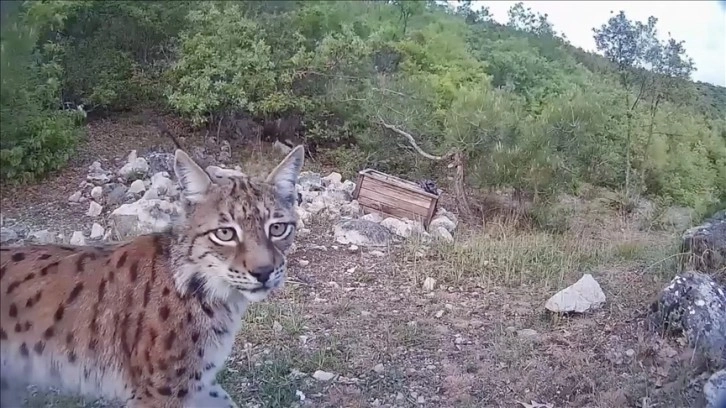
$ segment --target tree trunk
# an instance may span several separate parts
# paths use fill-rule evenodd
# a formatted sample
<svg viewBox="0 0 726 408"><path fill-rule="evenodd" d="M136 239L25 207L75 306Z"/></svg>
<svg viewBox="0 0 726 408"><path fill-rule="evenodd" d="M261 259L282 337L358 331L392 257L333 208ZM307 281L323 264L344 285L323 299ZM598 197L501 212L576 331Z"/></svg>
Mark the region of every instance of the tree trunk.
<svg viewBox="0 0 726 408"><path fill-rule="evenodd" d="M458 151L453 154L453 161L451 166L455 167L454 188L455 196L457 200L457 204L460 214L464 216L465 219L471 220L473 217L472 212L467 199L465 187L465 168L466 162L463 152Z"/></svg>

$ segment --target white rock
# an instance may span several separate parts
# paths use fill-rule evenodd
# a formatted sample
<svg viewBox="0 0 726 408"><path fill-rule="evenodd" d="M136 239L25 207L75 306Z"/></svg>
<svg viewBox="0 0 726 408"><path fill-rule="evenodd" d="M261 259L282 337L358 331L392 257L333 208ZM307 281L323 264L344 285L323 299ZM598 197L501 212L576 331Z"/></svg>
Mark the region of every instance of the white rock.
<svg viewBox="0 0 726 408"><path fill-rule="evenodd" d="M342 190L352 195L355 189L356 185L355 183L349 180L347 180L342 183L341 190Z"/></svg>
<svg viewBox="0 0 726 408"><path fill-rule="evenodd" d="M143 157L139 157L134 160L125 164L118 172L119 175L127 179L132 178L143 178L147 174L149 170L149 166L147 161Z"/></svg>
<svg viewBox="0 0 726 408"><path fill-rule="evenodd" d="M6 227L0 227L0 243L12 242L17 240L20 238L19 237L16 231L10 228Z"/></svg>
<svg viewBox="0 0 726 408"><path fill-rule="evenodd" d="M328 372L320 370L316 370L313 374L312 377L319 381L326 382L332 380L335 376L335 374Z"/></svg>
<svg viewBox="0 0 726 408"><path fill-rule="evenodd" d="M89 166L88 171L88 173L105 173L105 171L102 167L99 161L95 161Z"/></svg>
<svg viewBox="0 0 726 408"><path fill-rule="evenodd" d="M101 213L103 209L101 205L94 201L89 202L89 207L87 212L86 215L92 217L98 217Z"/></svg>
<svg viewBox="0 0 726 408"><path fill-rule="evenodd" d="M436 280L435 279L431 277L426 277L423 283L423 289L430 292L434 290L436 284Z"/></svg>
<svg viewBox="0 0 726 408"><path fill-rule="evenodd" d="M82 193L81 191L77 191L73 193L68 199L69 202L80 202L82 197Z"/></svg>
<svg viewBox="0 0 726 408"><path fill-rule="evenodd" d="M273 144L273 150L275 150L279 152L284 155L288 154L292 149L292 148L282 143L278 140L276 140Z"/></svg>
<svg viewBox="0 0 726 408"><path fill-rule="evenodd" d="M342 176L340 173L336 172L331 172L329 175L322 178L324 185L327 180L327 184L333 186L337 186L342 184Z"/></svg>
<svg viewBox="0 0 726 408"><path fill-rule="evenodd" d="M299 261L298 259L298 264L302 267L304 267L310 264L310 261L308 260L300 259Z"/></svg>
<svg viewBox="0 0 726 408"><path fill-rule="evenodd" d="M295 394L299 399L300 401L304 401L306 400L306 396L305 395L302 391L296 389Z"/></svg>
<svg viewBox="0 0 726 408"><path fill-rule="evenodd" d="M103 227L99 224L97 223L93 223L91 230L90 237L92 239L99 239L103 238L105 231Z"/></svg>
<svg viewBox="0 0 726 408"><path fill-rule="evenodd" d="M414 233L419 234L424 233L423 227L417 222L409 220L403 220L391 217L382 220L380 224L385 227L391 232L396 235L403 238L407 238L411 237Z"/></svg>
<svg viewBox="0 0 726 408"><path fill-rule="evenodd" d="M41 245L46 244L55 243L55 238L49 230L45 229L39 231L33 232L29 235L34 241Z"/></svg>
<svg viewBox="0 0 726 408"><path fill-rule="evenodd" d="M342 204L340 208L340 214L344 216L348 216L357 217L361 214L361 208L359 202L356 200L352 200L351 202Z"/></svg>
<svg viewBox="0 0 726 408"><path fill-rule="evenodd" d="M430 228L431 236L442 241L449 243L453 243L454 239L450 231L441 226L437 226L433 228Z"/></svg>
<svg viewBox="0 0 726 408"><path fill-rule="evenodd" d="M70 244L73 245L83 246L86 245L86 241L84 236L82 232L80 231L74 231L70 239Z"/></svg>
<svg viewBox="0 0 726 408"><path fill-rule="evenodd" d="M380 374L381 372L382 374L385 370L385 368L383 364L381 362L373 367L373 371Z"/></svg>
<svg viewBox="0 0 726 408"><path fill-rule="evenodd" d="M554 295L546 302L545 307L552 312L564 313L565 312L576 312L581 313L591 309L594 309L602 305L606 300L605 295L597 281L590 274L586 274L574 284L562 290Z"/></svg>
<svg viewBox="0 0 726 408"><path fill-rule="evenodd" d="M351 246L347 249L351 252L355 252L359 250L359 247L356 245L349 245Z"/></svg>
<svg viewBox="0 0 726 408"><path fill-rule="evenodd" d="M443 215L441 215L436 217L430 222L429 226L429 230L433 230L439 227L442 227L450 233L454 232L456 228L456 224L449 218Z"/></svg>
<svg viewBox="0 0 726 408"><path fill-rule="evenodd" d="M371 247L382 246L387 246L390 241L390 232L379 224L359 219L345 220L335 225L334 230L335 241L341 244Z"/></svg>
<svg viewBox="0 0 726 408"><path fill-rule="evenodd" d="M136 150L132 150L127 157L127 164L133 164L137 159L138 158Z"/></svg>
<svg viewBox="0 0 726 408"><path fill-rule="evenodd" d="M383 217L378 213L373 212L373 213L366 214L361 217L361 219L362 219L373 222L380 223L383 219Z"/></svg>
<svg viewBox="0 0 726 408"><path fill-rule="evenodd" d="M379 257L384 257L385 255L385 253L381 251L377 250L373 250L368 253L372 256Z"/></svg>
<svg viewBox="0 0 726 408"><path fill-rule="evenodd" d="M148 191L154 191L158 197L165 197L163 196L175 197L179 194L175 184L169 177L168 172L158 172L153 175L151 179L151 186Z"/></svg>
<svg viewBox="0 0 726 408"><path fill-rule="evenodd" d="M120 206L111 213L111 218L116 237L121 240L138 235L164 231L168 229L175 218L183 216L183 209L176 203L172 203L166 200L154 199L149 200L141 199L138 201Z"/></svg>
<svg viewBox="0 0 726 408"><path fill-rule="evenodd" d="M101 185L109 183L111 179L107 174L103 173L93 173L95 174L90 174L86 177L88 181L95 185Z"/></svg>
<svg viewBox="0 0 726 408"><path fill-rule="evenodd" d="M133 194L139 194L147 189L146 188L146 187L143 181L144 180L136 180L131 183L127 192Z"/></svg>
<svg viewBox="0 0 726 408"><path fill-rule="evenodd" d="M103 188L100 186L94 186L91 191L90 194L92 198L96 201L100 201L103 195Z"/></svg>

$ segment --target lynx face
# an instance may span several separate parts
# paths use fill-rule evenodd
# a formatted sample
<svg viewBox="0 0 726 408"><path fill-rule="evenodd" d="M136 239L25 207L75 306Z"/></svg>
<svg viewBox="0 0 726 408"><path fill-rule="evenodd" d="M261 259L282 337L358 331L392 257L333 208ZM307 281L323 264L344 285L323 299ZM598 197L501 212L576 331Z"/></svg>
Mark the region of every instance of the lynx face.
<svg viewBox="0 0 726 408"><path fill-rule="evenodd" d="M187 258L179 265L181 273L177 281L181 291L204 292L214 298L226 299L238 292L251 303L264 299L270 291L281 286L285 277L286 261L284 253L291 245L295 237L296 215L295 209L296 193L295 185L304 160L303 148L294 149L264 180L256 180L236 171L225 170L212 176L200 168L182 150L176 153L175 172L182 186L188 205L188 223L181 235L187 252L178 255Z"/></svg>

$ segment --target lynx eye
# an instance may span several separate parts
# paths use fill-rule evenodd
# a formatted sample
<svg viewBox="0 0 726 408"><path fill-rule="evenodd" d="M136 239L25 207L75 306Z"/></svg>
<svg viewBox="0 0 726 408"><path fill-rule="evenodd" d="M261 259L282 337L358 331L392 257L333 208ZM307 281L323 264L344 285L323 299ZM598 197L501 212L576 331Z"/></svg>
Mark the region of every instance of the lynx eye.
<svg viewBox="0 0 726 408"><path fill-rule="evenodd" d="M232 241L235 237L236 233L234 229L232 228L224 227L226 228L221 228L217 229L213 232L213 236L220 241L224 242L228 242Z"/></svg>
<svg viewBox="0 0 726 408"><path fill-rule="evenodd" d="M275 238L283 238L291 232L293 225L288 223L274 223L269 226L269 233L270 237Z"/></svg>

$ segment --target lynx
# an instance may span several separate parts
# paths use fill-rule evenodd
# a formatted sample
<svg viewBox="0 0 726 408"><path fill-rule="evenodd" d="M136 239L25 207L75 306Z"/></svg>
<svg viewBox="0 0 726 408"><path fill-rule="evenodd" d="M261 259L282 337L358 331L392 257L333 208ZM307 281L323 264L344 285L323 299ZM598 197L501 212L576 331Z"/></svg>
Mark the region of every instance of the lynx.
<svg viewBox="0 0 726 408"><path fill-rule="evenodd" d="M240 330L243 316L249 304L261 301L273 290L283 286L286 270L286 251L294 241L296 220L296 183L304 161L304 149L300 145L290 152L264 180L249 177L236 171L212 178L180 149L175 152L174 171L180 184L185 210L183 219L164 232L140 236L125 242L103 246L32 245L0 249L0 380L2 387L2 406L16 407L21 405L21 391L24 385L53 386L83 395L122 400L130 408L213 407L238 407L214 379L231 351L236 333Z"/></svg>

